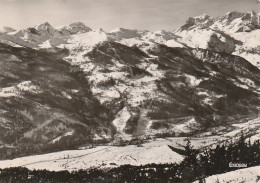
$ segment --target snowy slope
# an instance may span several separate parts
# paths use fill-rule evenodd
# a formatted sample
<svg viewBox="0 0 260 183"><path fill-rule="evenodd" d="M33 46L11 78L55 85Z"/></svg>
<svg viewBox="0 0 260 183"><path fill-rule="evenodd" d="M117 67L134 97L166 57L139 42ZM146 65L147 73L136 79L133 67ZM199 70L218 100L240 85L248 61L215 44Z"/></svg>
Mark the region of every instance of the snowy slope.
<svg viewBox="0 0 260 183"><path fill-rule="evenodd" d="M206 183L217 183L215 182L222 183L237 183L241 182L248 183L259 183L260 179L259 180L260 174L260 166L255 166L257 167L253 167L241 169L234 171L229 172L221 174L214 175L206 178ZM199 183L199 181L194 182L197 183Z"/></svg>
<svg viewBox="0 0 260 183"><path fill-rule="evenodd" d="M88 32L80 34L72 35L72 36L68 38L68 40L66 44L62 44L57 47L61 48L65 48L70 50L70 55L67 57L65 59L71 62L75 62L75 63L79 62L79 63L88 60L83 56L92 50L95 45L104 41L108 40L106 33L102 30L101 29L99 30L95 30Z"/></svg>
<svg viewBox="0 0 260 183"><path fill-rule="evenodd" d="M152 142L149 143L145 144L144 143L142 147L138 147L134 145L124 146L126 147L106 146L101 146L90 149L84 150L63 151L55 153L46 154L19 158L12 160L0 161L0 168L14 167L21 166L26 167L30 169L46 169L51 171L68 170L70 171L89 168L94 167L102 168L107 167L112 167L129 164L132 165L142 165L154 163L158 164L163 163L180 163L184 157L174 152L166 145L161 145L160 143Z"/></svg>
<svg viewBox="0 0 260 183"><path fill-rule="evenodd" d="M183 157L170 149L168 145L184 150L184 146L187 144L185 137L173 137L169 138L160 138L148 140L140 146L135 145L119 146L114 146L110 145L106 146L98 146L93 148L87 149L83 147L79 150L62 151L53 153L25 157L8 160L0 161L0 168L4 168L22 166L31 169L46 169L52 171L68 170L70 171L95 167L101 168L110 167L114 167L127 164L134 165L144 165L153 163L157 164L164 163L180 163L183 159ZM191 144L195 149L199 149L219 144L231 139L236 140L240 137L239 135L242 131L246 134L255 131L256 136L252 136L251 141L258 140L260 139L259 134L259 119L254 119L246 123L235 125L237 127L229 131L218 132L221 134L214 136L206 136L194 138L190 137ZM252 180L248 178L256 178L257 172L255 172L259 167L250 168L224 174L212 176L206 179L210 183L218 178L220 182L243 180L250 181ZM67 135L71 135L70 131ZM251 177L248 175L254 175Z"/></svg>
<svg viewBox="0 0 260 183"><path fill-rule="evenodd" d="M210 30L194 28L195 29L193 29L189 31L183 31L177 34L182 37L179 41L182 42L191 47L196 48L210 49L217 52L231 53L234 52L236 46L235 45L235 41L234 39L217 32Z"/></svg>

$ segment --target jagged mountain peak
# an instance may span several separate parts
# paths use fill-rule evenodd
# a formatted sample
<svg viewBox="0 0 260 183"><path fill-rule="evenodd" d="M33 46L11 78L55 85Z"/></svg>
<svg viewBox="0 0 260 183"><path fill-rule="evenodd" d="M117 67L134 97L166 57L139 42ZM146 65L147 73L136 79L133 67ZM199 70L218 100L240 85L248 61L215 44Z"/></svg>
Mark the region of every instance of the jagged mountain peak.
<svg viewBox="0 0 260 183"><path fill-rule="evenodd" d="M47 21L43 23L36 26L37 27L41 27L45 26L48 27L52 27L52 25Z"/></svg>
<svg viewBox="0 0 260 183"><path fill-rule="evenodd" d="M33 35L34 36L56 36L57 29L56 31L53 26L48 22L44 22L44 23L31 27L29 27L23 30L18 31L13 35L16 35L20 37L26 37L26 39Z"/></svg>
<svg viewBox="0 0 260 183"><path fill-rule="evenodd" d="M119 40L124 39L136 38L140 38L141 36L140 32L136 29L131 29L121 28L117 28L109 32L109 35L113 36L114 38Z"/></svg>
<svg viewBox="0 0 260 183"><path fill-rule="evenodd" d="M173 32L169 31L163 29L161 30L155 31L155 33L164 34L168 34Z"/></svg>
<svg viewBox="0 0 260 183"><path fill-rule="evenodd" d="M228 12L223 18L225 18L229 20L229 21L233 21L233 20L242 16L243 14L243 13L236 11L230 11L232 12Z"/></svg>
<svg viewBox="0 0 260 183"><path fill-rule="evenodd" d="M225 16L221 18L221 17L215 20L221 20L218 22L223 23L226 25L231 25L232 27L230 27L231 31L236 32L249 32L260 28L260 17L257 13L253 11L245 13L242 13L234 11L232 12L230 12ZM233 28L233 31L232 29Z"/></svg>
<svg viewBox="0 0 260 183"><path fill-rule="evenodd" d="M205 27L204 23L205 24L207 23L211 25L212 19L209 15L205 14L202 14L204 15L193 17L189 17L187 21L186 20L186 24L181 27L176 31L180 31L187 30L194 28L195 27L203 27L201 26ZM210 25L205 25L208 26Z"/></svg>
<svg viewBox="0 0 260 183"><path fill-rule="evenodd" d="M226 15L213 18L206 14L204 14L200 16L194 17L190 17L186 22L186 24L179 29L177 30L180 31L189 30L197 28L219 30L230 33L233 32L249 32L260 28L260 19L258 14L253 11L251 12L243 13L235 11L231 11L233 12L228 12Z"/></svg>
<svg viewBox="0 0 260 183"><path fill-rule="evenodd" d="M72 23L68 26L75 27L86 27L86 25L82 22L75 22L73 23Z"/></svg>
<svg viewBox="0 0 260 183"><path fill-rule="evenodd" d="M85 23L79 22L74 22L76 23L72 23L68 25L57 27L57 31L58 29L62 34L66 35L70 35L79 33L83 33L91 31L92 29L84 24Z"/></svg>
<svg viewBox="0 0 260 183"><path fill-rule="evenodd" d="M193 23L194 24L206 21L207 20L211 17L210 16L206 14L205 14L198 16L194 17L190 17L187 21L187 23Z"/></svg>
<svg viewBox="0 0 260 183"><path fill-rule="evenodd" d="M33 27L39 31L47 31L45 30L52 28L50 29L54 29L54 28L49 22L45 22L43 23L35 26Z"/></svg>
<svg viewBox="0 0 260 183"><path fill-rule="evenodd" d="M259 67L260 65L259 61L260 57L259 55L260 51L259 39L260 37L260 15L253 11L249 12L243 13L237 11L229 12L223 16L215 17L211 17L207 15L204 15L196 17L192 17L188 19L185 25L178 29L175 33L181 37L180 41L188 46L193 47L197 47L212 50L218 52L224 52L232 54L241 56L249 61L254 65Z"/></svg>
<svg viewBox="0 0 260 183"><path fill-rule="evenodd" d="M0 33L10 33L16 31L14 28L3 26L5 27L0 28Z"/></svg>
<svg viewBox="0 0 260 183"><path fill-rule="evenodd" d="M76 22L74 23L73 23L69 25L71 28L80 29L79 31L86 32L93 30L84 24L85 23L80 22Z"/></svg>
<svg viewBox="0 0 260 183"><path fill-rule="evenodd" d="M230 11L232 12L228 12L225 16L222 17L228 19L230 21L232 21L237 18L241 18L242 17L245 21L245 19L254 17L259 16L255 11L246 12L244 13L236 11Z"/></svg>
<svg viewBox="0 0 260 183"><path fill-rule="evenodd" d="M129 30L129 29L119 27L117 28L116 28L108 32L110 33L123 32Z"/></svg>
<svg viewBox="0 0 260 183"><path fill-rule="evenodd" d="M160 36L165 40L167 41L170 40L178 38L178 36L173 32L165 30L162 30L154 32L155 36Z"/></svg>

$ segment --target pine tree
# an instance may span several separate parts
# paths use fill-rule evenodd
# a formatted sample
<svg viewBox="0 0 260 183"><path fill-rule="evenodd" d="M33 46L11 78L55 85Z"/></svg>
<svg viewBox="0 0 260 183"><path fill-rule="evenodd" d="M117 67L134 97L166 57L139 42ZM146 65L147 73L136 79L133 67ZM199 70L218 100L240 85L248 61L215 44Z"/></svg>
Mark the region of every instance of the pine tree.
<svg viewBox="0 0 260 183"><path fill-rule="evenodd" d="M247 146L245 142L245 138L243 133L242 133L237 146L238 154L238 159L240 163L244 163L246 162L247 152Z"/></svg>
<svg viewBox="0 0 260 183"><path fill-rule="evenodd" d="M248 143L247 147L248 145L247 157L247 161L246 162L248 166L252 166L253 165L254 157L253 144L252 146L250 138Z"/></svg>
<svg viewBox="0 0 260 183"><path fill-rule="evenodd" d="M196 178L194 177L198 177L200 173L199 174L197 159L196 160L197 152L197 151L193 149L193 146L191 146L191 143L189 139L187 137L187 143L185 147L185 152L186 156L182 163L182 175L181 173L182 181L185 183L191 182Z"/></svg>

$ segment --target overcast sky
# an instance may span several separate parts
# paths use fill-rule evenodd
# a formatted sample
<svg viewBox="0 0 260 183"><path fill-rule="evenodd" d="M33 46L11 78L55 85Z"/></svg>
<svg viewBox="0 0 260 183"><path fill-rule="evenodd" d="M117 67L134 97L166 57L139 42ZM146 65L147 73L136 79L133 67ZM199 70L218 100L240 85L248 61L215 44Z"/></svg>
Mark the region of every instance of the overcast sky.
<svg viewBox="0 0 260 183"><path fill-rule="evenodd" d="M164 29L167 30L173 30L184 24L188 17L200 15L204 13L214 16L223 15L230 11L236 10L243 12L253 11L260 12L260 4L256 5L256 0L0 0L0 27L9 26L18 29L36 25L47 21L54 26L64 25L74 22L81 21L91 28L102 28L107 31L111 30L118 27L144 29L152 30L152 31Z"/></svg>

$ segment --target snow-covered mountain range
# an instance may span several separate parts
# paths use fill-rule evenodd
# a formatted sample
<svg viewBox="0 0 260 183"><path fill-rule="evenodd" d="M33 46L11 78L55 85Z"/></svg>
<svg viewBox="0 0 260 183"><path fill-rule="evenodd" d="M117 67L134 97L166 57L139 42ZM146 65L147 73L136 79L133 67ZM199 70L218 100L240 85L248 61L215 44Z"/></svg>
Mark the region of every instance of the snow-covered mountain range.
<svg viewBox="0 0 260 183"><path fill-rule="evenodd" d="M16 30L6 27L0 30L0 153L2 159L62 150L83 148L96 144L109 144L109 150L104 146L79 152L85 154L100 149L106 163L131 164L177 162L182 160L182 155L170 153L169 142L158 143L152 141L142 147L138 147L139 151L133 148L131 152L125 148L110 146L114 144L126 143L131 144L134 139L147 139L157 137L181 137L189 135L203 138L226 134L231 139L240 127L254 140L259 139L259 120L250 121L259 116L260 96L260 16L253 12L248 13L230 12L224 16L215 18L205 15L188 19L185 25L173 32L163 30L155 32L120 28L107 32L101 29L93 30L80 22L55 28L47 22L39 25L22 30ZM93 160L91 166L99 165L92 156L85 156L88 161ZM118 162L112 162L113 153L122 153L118 157ZM165 157L158 159L161 149L169 154ZM14 165L19 165L19 159L14 161ZM143 158L143 153L147 154L147 159ZM65 154L61 152L53 156ZM69 159L76 162L77 158ZM155 156L149 156L156 151ZM69 156L75 152L68 152Z"/></svg>
<svg viewBox="0 0 260 183"><path fill-rule="evenodd" d="M226 14L225 16L213 18L206 14L196 17L191 17L187 20L186 24L177 30L172 32L163 30L155 32L134 30L119 28L106 33L103 29L97 30L93 30L80 22L69 24L71 25L62 26L55 28L47 22L39 25L22 30L15 31L14 29L5 26L1 32L0 40L17 44L17 45L29 47L37 49L50 48L65 48L72 49L78 47L91 47L98 43L102 42L106 40L111 40L119 42L128 46L136 45L140 48L147 49L147 46L151 46L155 43L164 44L170 47L187 47L208 49L213 51L229 53L240 56L248 60L254 65L259 66L259 52L260 16L254 12L242 13L233 11Z"/></svg>
<svg viewBox="0 0 260 183"><path fill-rule="evenodd" d="M213 50L213 51L230 53L236 55L240 56L248 60L254 65L259 66L260 55L259 49L260 35L260 16L254 12L245 13L235 12L236 11L228 13L222 17L213 18L207 15L204 15L193 18L189 18L184 26L177 30L176 34L183 38L183 42L192 47L196 47Z"/></svg>

